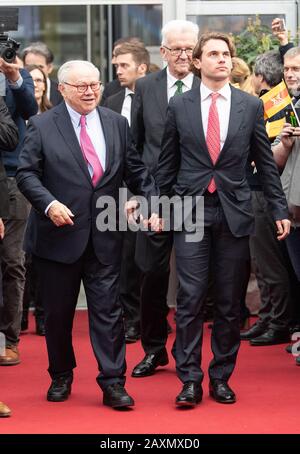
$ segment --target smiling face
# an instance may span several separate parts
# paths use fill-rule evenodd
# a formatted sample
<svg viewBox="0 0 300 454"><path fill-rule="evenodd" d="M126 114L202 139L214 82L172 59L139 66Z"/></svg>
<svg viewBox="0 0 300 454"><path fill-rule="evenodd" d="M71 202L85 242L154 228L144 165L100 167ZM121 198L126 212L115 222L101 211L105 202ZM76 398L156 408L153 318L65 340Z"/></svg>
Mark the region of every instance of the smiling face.
<svg viewBox="0 0 300 454"><path fill-rule="evenodd" d="M90 85L99 83L98 74L93 68L83 65L78 65L71 68L66 79L59 84L59 89L65 101L76 111L82 115L86 115L95 109L99 103L100 99L100 87L93 91ZM79 92L77 87L85 84L88 88L83 93Z"/></svg>
<svg viewBox="0 0 300 454"><path fill-rule="evenodd" d="M285 57L284 60L284 77L286 84L288 88L291 92L292 94L296 94L296 92L299 92L300 86L300 55L296 55L293 57Z"/></svg>
<svg viewBox="0 0 300 454"><path fill-rule="evenodd" d="M201 78L204 84L209 86L213 82L220 83L224 85L229 81L229 77L232 69L232 61L230 51L228 46L226 42L221 39L210 39L204 44L200 58L195 58L193 61L194 66L201 71Z"/></svg>

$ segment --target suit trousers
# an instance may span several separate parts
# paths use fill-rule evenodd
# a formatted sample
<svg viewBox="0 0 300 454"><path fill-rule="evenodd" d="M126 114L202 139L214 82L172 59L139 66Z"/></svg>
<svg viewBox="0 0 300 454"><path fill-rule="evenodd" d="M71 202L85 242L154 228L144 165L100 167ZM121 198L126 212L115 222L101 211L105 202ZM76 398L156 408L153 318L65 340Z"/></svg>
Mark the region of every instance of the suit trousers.
<svg viewBox="0 0 300 454"><path fill-rule="evenodd" d="M255 234L250 236L250 250L255 265L258 269L259 273L268 289L268 299L262 299L262 304L259 313L259 318L262 323L275 330L287 331L289 326L291 316L290 312L291 308L290 296L290 279L285 248L285 244L277 240L275 223L269 211L268 206L262 191L252 191L252 204L255 217Z"/></svg>
<svg viewBox="0 0 300 454"><path fill-rule="evenodd" d="M82 279L86 295L88 311L90 339L98 365L99 373L97 381L102 390L114 383L124 384L126 368L125 357L125 340L121 306L119 300L119 290L120 268L119 263L104 265L100 263L95 254L90 240L84 253L75 263L69 264L60 263L40 258L35 256L39 278L39 287L45 311L45 323L46 339L49 362L49 374L53 378L71 371L76 367L76 362L72 342L72 328L77 300Z"/></svg>
<svg viewBox="0 0 300 454"><path fill-rule="evenodd" d="M0 331L4 333L6 337L6 345L17 345L19 341L19 337L21 325L22 307L23 296L25 280L25 265L24 267L25 255L23 249L24 234L30 206L28 202L18 189L15 178L9 176L7 180L9 192L9 217L4 219L5 229L5 235L0 248L0 252L2 271L3 305L0 310Z"/></svg>
<svg viewBox="0 0 300 454"><path fill-rule="evenodd" d="M221 205L217 195L205 196L204 203L204 233L201 241L193 242L186 242L186 231L175 232L174 240L179 288L177 301L176 324L176 341L173 351L176 362L176 368L178 376L183 383L189 381L202 382L203 374L201 367L201 354L203 331L203 306L207 291L209 274L210 258L211 260L214 279L214 290L215 312L212 333L211 344L214 357L209 366L209 375L211 380L220 379L227 381L230 377L234 369L240 343L239 321L240 317L240 301L243 290L244 283L247 278L247 262L249 258L249 236L235 238L230 231Z"/></svg>
<svg viewBox="0 0 300 454"><path fill-rule="evenodd" d="M136 255L136 262L142 272L141 291L141 340L144 350L147 354L156 353L164 349L168 337L167 322L167 316L169 309L167 305L167 298L170 269L170 259L173 243L173 232L163 232L160 234L148 235L140 230L137 234Z"/></svg>

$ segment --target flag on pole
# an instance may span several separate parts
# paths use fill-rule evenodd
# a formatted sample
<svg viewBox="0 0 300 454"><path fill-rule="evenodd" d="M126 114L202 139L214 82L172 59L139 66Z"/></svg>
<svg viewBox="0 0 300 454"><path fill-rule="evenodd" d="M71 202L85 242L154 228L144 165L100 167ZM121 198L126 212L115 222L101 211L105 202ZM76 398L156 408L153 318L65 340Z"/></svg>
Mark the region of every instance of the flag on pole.
<svg viewBox="0 0 300 454"><path fill-rule="evenodd" d="M266 118L270 118L282 110L287 106L292 103L292 101L289 95L288 90L286 86L284 81L283 81L274 87L261 97L264 105L264 110Z"/></svg>

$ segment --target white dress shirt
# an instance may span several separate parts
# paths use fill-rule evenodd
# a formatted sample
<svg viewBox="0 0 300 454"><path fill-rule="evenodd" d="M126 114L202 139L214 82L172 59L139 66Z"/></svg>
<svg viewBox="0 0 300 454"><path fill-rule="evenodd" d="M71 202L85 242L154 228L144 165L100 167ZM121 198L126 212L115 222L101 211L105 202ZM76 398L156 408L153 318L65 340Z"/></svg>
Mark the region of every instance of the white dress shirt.
<svg viewBox="0 0 300 454"><path fill-rule="evenodd" d="M175 93L177 89L176 82L178 79L173 76L170 72L168 66L167 68L167 77L168 97L168 101L169 103L171 97L174 96ZM180 80L183 82L182 89L183 93L191 89L192 88L193 80L194 77L192 73L190 73L184 78Z"/></svg>
<svg viewBox="0 0 300 454"><path fill-rule="evenodd" d="M124 101L122 106L121 115L128 119L129 126L131 126L131 112L132 98L131 94L134 94L134 92L127 87L125 89L125 94Z"/></svg>
<svg viewBox="0 0 300 454"><path fill-rule="evenodd" d="M229 121L231 104L231 91L229 83L217 91L220 95L217 99L216 103L219 116L220 128L220 150L222 149L227 136L228 130ZM209 110L211 103L212 98L211 97L212 90L208 88L201 82L200 86L201 104L201 108L202 122L205 138L207 133L208 121Z"/></svg>

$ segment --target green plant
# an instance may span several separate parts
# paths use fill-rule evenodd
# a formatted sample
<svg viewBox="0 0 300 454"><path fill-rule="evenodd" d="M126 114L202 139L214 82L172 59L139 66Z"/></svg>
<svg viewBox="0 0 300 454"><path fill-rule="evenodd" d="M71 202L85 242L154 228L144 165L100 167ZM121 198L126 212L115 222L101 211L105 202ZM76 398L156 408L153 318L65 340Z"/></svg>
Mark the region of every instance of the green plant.
<svg viewBox="0 0 300 454"><path fill-rule="evenodd" d="M274 49L278 49L279 43L277 38L272 35L272 30L268 27L262 24L258 14L254 20L248 17L248 25L246 30L237 35L232 35L237 49L237 56L241 58L248 63L251 68L256 57L256 56L270 50Z"/></svg>

